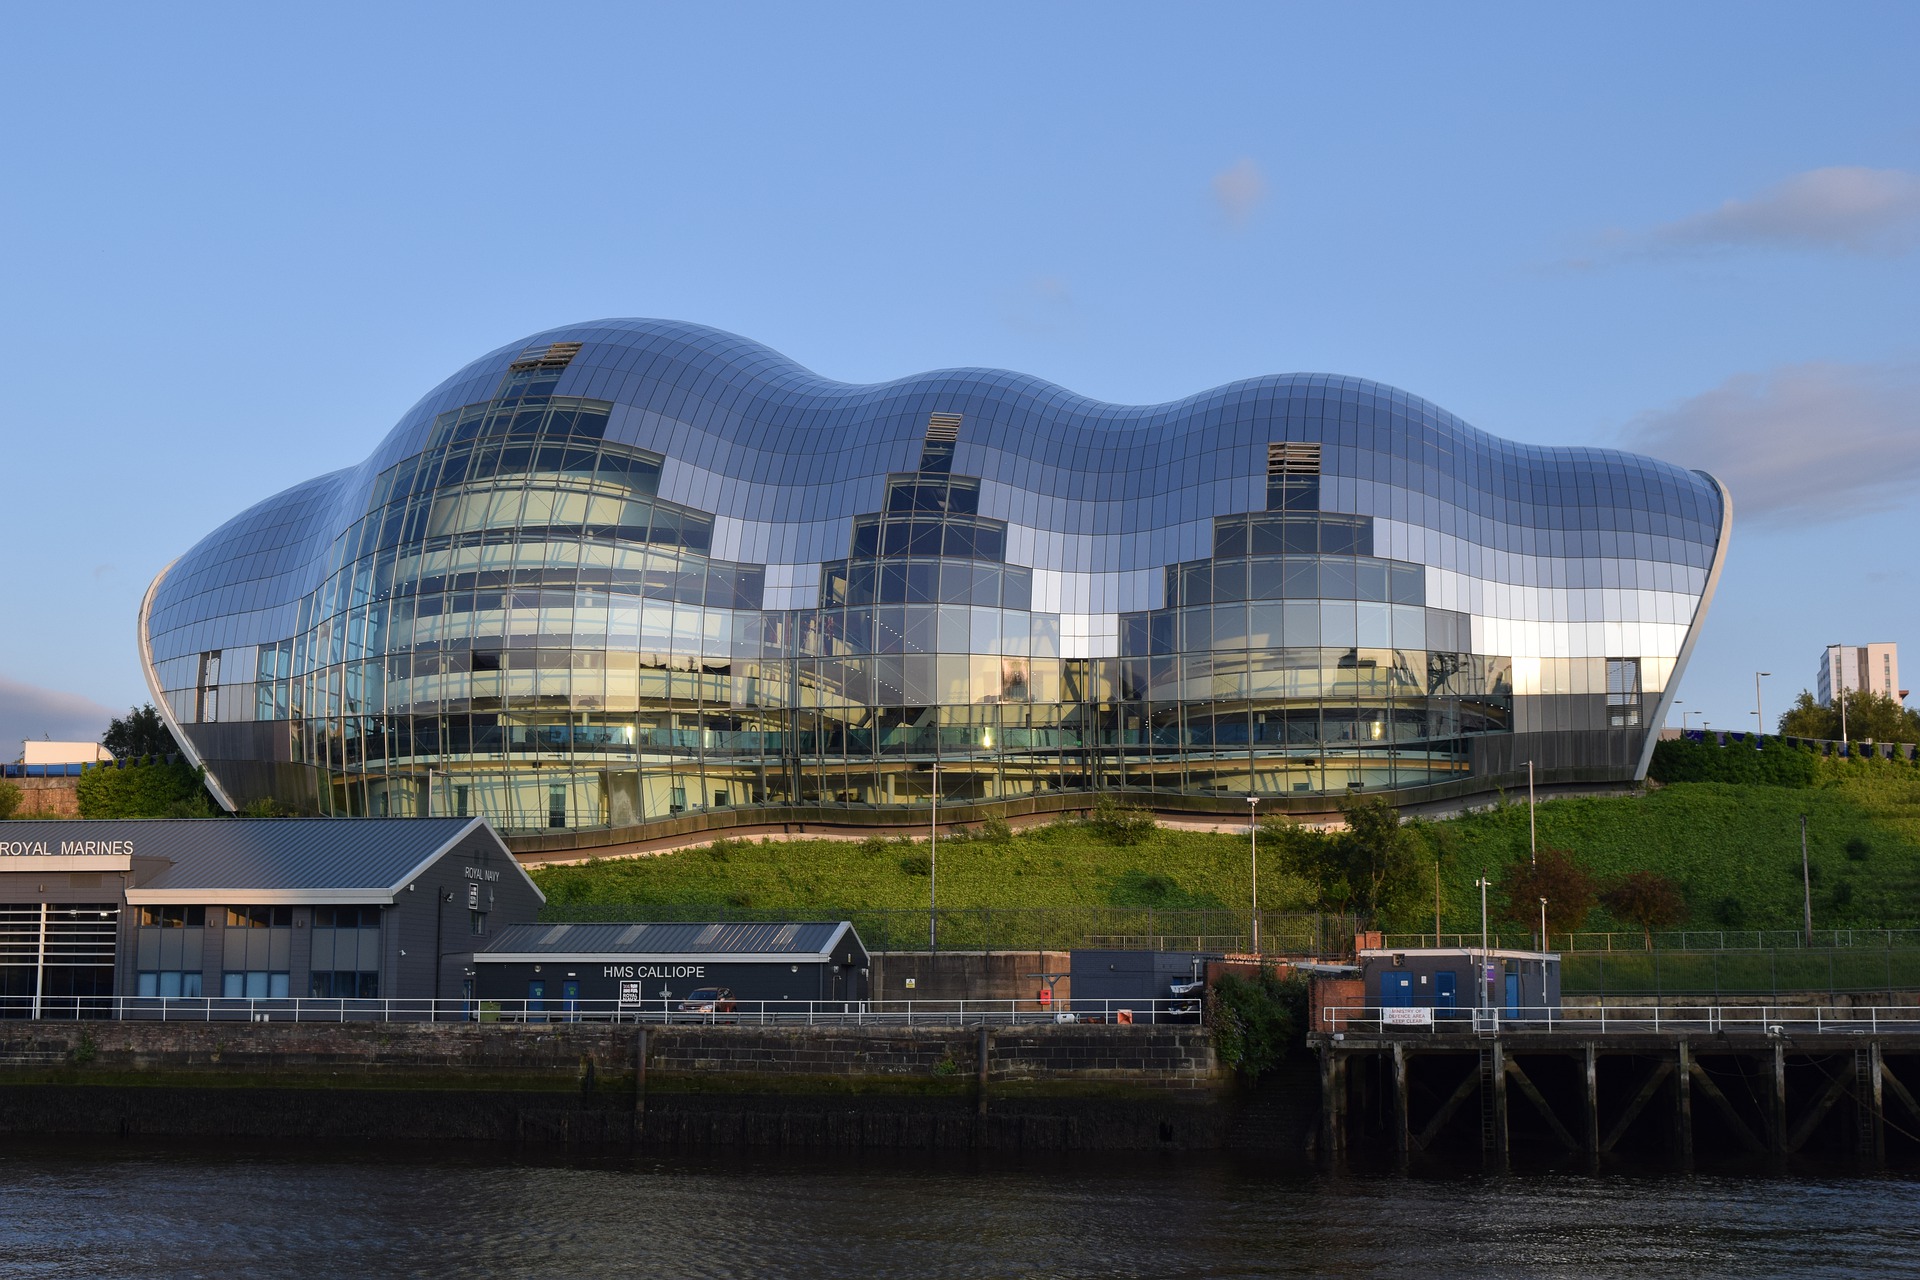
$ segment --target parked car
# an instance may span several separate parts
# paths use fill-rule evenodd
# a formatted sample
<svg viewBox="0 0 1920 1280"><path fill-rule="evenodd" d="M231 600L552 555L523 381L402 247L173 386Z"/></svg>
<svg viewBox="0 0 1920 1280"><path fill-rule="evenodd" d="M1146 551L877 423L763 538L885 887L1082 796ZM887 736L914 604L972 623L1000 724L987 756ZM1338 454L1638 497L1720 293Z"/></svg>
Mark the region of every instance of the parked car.
<svg viewBox="0 0 1920 1280"><path fill-rule="evenodd" d="M736 1005L729 988L721 987L706 987L693 990L678 1005L679 1012L710 1014L735 1012Z"/></svg>

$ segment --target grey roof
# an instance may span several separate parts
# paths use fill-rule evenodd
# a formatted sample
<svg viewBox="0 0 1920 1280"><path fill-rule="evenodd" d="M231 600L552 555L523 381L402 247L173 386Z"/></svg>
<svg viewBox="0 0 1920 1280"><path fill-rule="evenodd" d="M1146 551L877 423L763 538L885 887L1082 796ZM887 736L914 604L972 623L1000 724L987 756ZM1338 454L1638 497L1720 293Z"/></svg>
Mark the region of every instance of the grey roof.
<svg viewBox="0 0 1920 1280"><path fill-rule="evenodd" d="M127 819L104 821L17 821L4 824L6 841L42 841L56 855L67 841L129 842L134 859L163 858L171 863L129 891L130 900L185 891L271 895L343 893L387 894L402 886L436 856L476 828L486 829L482 819L466 818Z"/></svg>
<svg viewBox="0 0 1920 1280"><path fill-rule="evenodd" d="M823 960L834 952L843 933L852 934L850 922L674 922L668 923L618 922L614 923L552 923L509 925L500 930L485 951L476 955L475 960L502 962L515 958L566 955L594 958L697 959L711 961L722 958Z"/></svg>

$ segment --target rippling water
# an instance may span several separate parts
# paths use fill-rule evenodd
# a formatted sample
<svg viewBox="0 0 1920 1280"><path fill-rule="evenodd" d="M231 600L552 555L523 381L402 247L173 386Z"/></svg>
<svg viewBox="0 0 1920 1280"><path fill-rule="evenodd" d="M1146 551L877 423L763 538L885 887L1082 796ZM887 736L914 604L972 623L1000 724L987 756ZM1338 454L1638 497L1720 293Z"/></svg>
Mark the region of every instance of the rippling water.
<svg viewBox="0 0 1920 1280"><path fill-rule="evenodd" d="M497 1154L303 1150L8 1142L0 1153L0 1274L31 1276L218 1276L245 1274L496 1276L805 1277L1728 1276L1912 1276L1920 1273L1920 1183L1909 1179L1535 1176L1491 1178L1305 1177L1223 1157L1081 1158L1042 1161L760 1156L534 1164Z"/></svg>

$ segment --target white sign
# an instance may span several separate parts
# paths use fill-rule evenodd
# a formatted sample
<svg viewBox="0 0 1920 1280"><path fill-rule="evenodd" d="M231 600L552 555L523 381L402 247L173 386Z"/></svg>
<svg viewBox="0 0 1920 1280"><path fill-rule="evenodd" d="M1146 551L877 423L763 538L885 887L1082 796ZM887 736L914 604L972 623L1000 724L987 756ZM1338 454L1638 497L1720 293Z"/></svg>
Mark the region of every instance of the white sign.
<svg viewBox="0 0 1920 1280"><path fill-rule="evenodd" d="M109 857L133 855L134 847L132 840L87 840L83 841L59 841L57 848L57 856ZM34 841L0 841L0 856L55 856L56 850L51 841L38 840Z"/></svg>
<svg viewBox="0 0 1920 1280"><path fill-rule="evenodd" d="M705 965L672 965L623 964L603 966L603 978L686 978L705 979Z"/></svg>
<svg viewBox="0 0 1920 1280"><path fill-rule="evenodd" d="M1432 1008L1407 1007L1390 1007L1382 1009L1382 1025L1407 1026L1431 1026L1433 1022L1433 1012Z"/></svg>
<svg viewBox="0 0 1920 1280"><path fill-rule="evenodd" d="M642 983L638 981L621 981L618 987L618 1001L621 1006L631 1007L641 1005L643 1001L642 988Z"/></svg>

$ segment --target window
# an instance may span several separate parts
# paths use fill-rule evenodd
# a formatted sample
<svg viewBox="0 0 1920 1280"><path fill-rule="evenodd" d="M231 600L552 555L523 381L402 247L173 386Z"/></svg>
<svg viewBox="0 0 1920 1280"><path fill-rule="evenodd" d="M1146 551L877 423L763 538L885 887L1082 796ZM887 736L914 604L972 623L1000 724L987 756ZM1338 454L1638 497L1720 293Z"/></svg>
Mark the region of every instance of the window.
<svg viewBox="0 0 1920 1280"><path fill-rule="evenodd" d="M292 907L288 906L270 907L248 907L228 908L226 922L227 928L291 928Z"/></svg>
<svg viewBox="0 0 1920 1280"><path fill-rule="evenodd" d="M1607 662L1607 702L1609 727L1619 728L1640 726L1640 672L1638 658L1609 658Z"/></svg>
<svg viewBox="0 0 1920 1280"><path fill-rule="evenodd" d="M475 936L484 936L487 932L487 912L474 910L470 912L470 933Z"/></svg>
<svg viewBox="0 0 1920 1280"><path fill-rule="evenodd" d="M566 787L562 784L552 784L549 789L549 828L564 828L567 824Z"/></svg>
<svg viewBox="0 0 1920 1280"><path fill-rule="evenodd" d="M309 991L313 997L340 999L354 998L369 999L379 998L379 975L377 971L354 971L335 970L312 972Z"/></svg>
<svg viewBox="0 0 1920 1280"><path fill-rule="evenodd" d="M200 998L203 994L203 976L201 972L176 970L150 971L144 970L137 973L137 995L144 997L173 998Z"/></svg>
<svg viewBox="0 0 1920 1280"><path fill-rule="evenodd" d="M204 928L206 907L200 906L142 906L140 910L139 926L144 927L173 928Z"/></svg>
<svg viewBox="0 0 1920 1280"><path fill-rule="evenodd" d="M289 975L285 972L261 971L228 971L223 973L222 996L226 998L267 999L283 999L289 995Z"/></svg>

